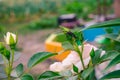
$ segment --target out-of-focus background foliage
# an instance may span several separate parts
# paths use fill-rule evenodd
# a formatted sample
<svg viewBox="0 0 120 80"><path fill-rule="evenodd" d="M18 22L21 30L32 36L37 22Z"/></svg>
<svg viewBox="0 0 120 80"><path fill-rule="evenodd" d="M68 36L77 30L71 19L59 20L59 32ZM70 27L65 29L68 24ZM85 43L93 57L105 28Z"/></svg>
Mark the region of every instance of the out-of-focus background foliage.
<svg viewBox="0 0 120 80"><path fill-rule="evenodd" d="M111 4L111 0L105 0L107 1L104 5L104 0L0 0L0 31L4 31L5 29L3 28L7 28L7 31L10 30L16 31L21 33L25 33L30 31L48 28L56 28L58 27L57 22L57 17L60 15L65 14L74 13L78 16L76 17L81 19L81 18L86 21L92 20L89 17L90 14L97 15L95 14L100 14L99 9L100 6L99 5L103 6L107 11L108 9L107 13L112 13Z"/></svg>

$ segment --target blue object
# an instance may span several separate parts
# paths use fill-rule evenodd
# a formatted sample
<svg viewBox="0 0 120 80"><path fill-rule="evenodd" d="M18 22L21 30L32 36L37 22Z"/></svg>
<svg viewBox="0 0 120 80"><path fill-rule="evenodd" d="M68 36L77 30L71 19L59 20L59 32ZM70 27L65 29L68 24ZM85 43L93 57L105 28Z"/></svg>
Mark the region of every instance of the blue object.
<svg viewBox="0 0 120 80"><path fill-rule="evenodd" d="M95 28L93 29L88 29L83 31L84 39L88 41L89 42L95 41L94 40L97 36L106 34L106 33L104 28ZM112 27L114 31L112 32L116 33L120 30L120 26L118 27Z"/></svg>

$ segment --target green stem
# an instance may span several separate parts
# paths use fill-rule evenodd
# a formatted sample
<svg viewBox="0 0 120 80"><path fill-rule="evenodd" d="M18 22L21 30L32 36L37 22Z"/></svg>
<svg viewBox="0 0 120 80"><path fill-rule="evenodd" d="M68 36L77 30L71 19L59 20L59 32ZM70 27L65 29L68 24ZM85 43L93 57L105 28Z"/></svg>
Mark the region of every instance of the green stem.
<svg viewBox="0 0 120 80"><path fill-rule="evenodd" d="M8 76L8 80L11 80L10 76Z"/></svg>
<svg viewBox="0 0 120 80"><path fill-rule="evenodd" d="M11 75L10 77L11 73L11 67L10 63L11 64L9 59L8 66L8 75L7 73L8 77L8 80L11 80Z"/></svg>
<svg viewBox="0 0 120 80"><path fill-rule="evenodd" d="M81 76L82 75L78 74L78 80L81 80Z"/></svg>
<svg viewBox="0 0 120 80"><path fill-rule="evenodd" d="M14 59L14 50L12 48L11 52L12 56L11 54L11 60L9 60L9 64L8 71L8 80L11 80L11 74L13 65Z"/></svg>
<svg viewBox="0 0 120 80"><path fill-rule="evenodd" d="M12 48L12 54L11 65L11 69L13 67L14 57L14 50Z"/></svg>
<svg viewBox="0 0 120 80"><path fill-rule="evenodd" d="M83 68L84 70L85 68L85 67L82 56L83 50L83 49L84 48L82 43L82 47L81 45L82 49L81 52L77 44L74 42L75 46L74 44L75 51L79 54L80 58Z"/></svg>
<svg viewBox="0 0 120 80"><path fill-rule="evenodd" d="M8 74L8 80L11 80L10 74Z"/></svg>
<svg viewBox="0 0 120 80"><path fill-rule="evenodd" d="M85 68L85 66L83 60L82 55L80 51L76 51L79 53L81 62L83 67L84 70Z"/></svg>

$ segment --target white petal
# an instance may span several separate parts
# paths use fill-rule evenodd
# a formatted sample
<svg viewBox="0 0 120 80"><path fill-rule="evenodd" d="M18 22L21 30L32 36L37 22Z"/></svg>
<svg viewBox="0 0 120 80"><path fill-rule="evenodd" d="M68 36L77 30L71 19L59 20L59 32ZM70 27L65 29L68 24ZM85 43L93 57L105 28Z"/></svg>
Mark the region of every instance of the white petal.
<svg viewBox="0 0 120 80"><path fill-rule="evenodd" d="M88 58L84 59L85 68L89 63L90 59L90 58L89 56Z"/></svg>
<svg viewBox="0 0 120 80"><path fill-rule="evenodd" d="M70 51L72 52L66 57L68 58L65 58L62 62L63 66L67 69L68 69L72 68L73 64L78 63L76 62L80 61L78 54L74 51Z"/></svg>
<svg viewBox="0 0 120 80"><path fill-rule="evenodd" d="M5 40L6 42L6 44L10 44L9 39L10 41L10 32L7 32Z"/></svg>
<svg viewBox="0 0 120 80"><path fill-rule="evenodd" d="M56 62L51 65L50 66L50 70L52 71L59 72L64 71L64 67L63 67L61 62Z"/></svg>

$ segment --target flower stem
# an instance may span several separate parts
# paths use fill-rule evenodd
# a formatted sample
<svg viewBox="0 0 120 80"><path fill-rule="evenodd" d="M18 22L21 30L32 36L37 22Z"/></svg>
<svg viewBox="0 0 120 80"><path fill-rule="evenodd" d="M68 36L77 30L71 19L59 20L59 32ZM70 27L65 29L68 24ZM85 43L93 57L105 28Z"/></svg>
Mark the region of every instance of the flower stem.
<svg viewBox="0 0 120 80"><path fill-rule="evenodd" d="M12 48L12 54L11 65L11 69L13 67L14 57L14 50Z"/></svg>
<svg viewBox="0 0 120 80"><path fill-rule="evenodd" d="M11 64L9 59L8 63L8 67L7 72L8 80L11 80L11 75L10 77L11 73L11 67L10 63ZM6 66L6 68L7 68L7 67Z"/></svg>
<svg viewBox="0 0 120 80"><path fill-rule="evenodd" d="M11 60L9 60L8 71L8 75L7 73L8 77L8 80L11 80L11 75L10 77L12 70L14 59L14 50L12 48L11 52L12 56L11 54Z"/></svg>
<svg viewBox="0 0 120 80"><path fill-rule="evenodd" d="M82 49L81 52L77 44L75 43L74 42L75 46L74 45L75 49L75 50L79 55L82 65L83 69L85 69L85 67L82 56L84 45L83 47L83 43L81 47L83 48Z"/></svg>
<svg viewBox="0 0 120 80"><path fill-rule="evenodd" d="M10 74L8 74L8 80L11 80Z"/></svg>
<svg viewBox="0 0 120 80"><path fill-rule="evenodd" d="M85 66L83 60L82 55L80 51L76 51L79 53L81 62L83 67L84 70L85 68Z"/></svg>

